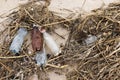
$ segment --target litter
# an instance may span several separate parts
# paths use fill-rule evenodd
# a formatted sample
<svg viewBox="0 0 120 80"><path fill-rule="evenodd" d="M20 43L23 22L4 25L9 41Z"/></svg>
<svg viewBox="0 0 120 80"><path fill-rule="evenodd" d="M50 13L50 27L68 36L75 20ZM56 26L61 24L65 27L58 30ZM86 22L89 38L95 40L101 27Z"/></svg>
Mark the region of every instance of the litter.
<svg viewBox="0 0 120 80"><path fill-rule="evenodd" d="M37 51L36 54L35 59L37 63L38 66L44 67L46 65L47 61L47 57L46 52L44 47L43 50L44 51Z"/></svg>
<svg viewBox="0 0 120 80"><path fill-rule="evenodd" d="M15 54L15 55L19 55L19 51L21 50L21 47L23 43L25 37L27 33L27 32L26 28L20 28L17 32L17 33L10 46L9 50Z"/></svg>
<svg viewBox="0 0 120 80"><path fill-rule="evenodd" d="M33 27L33 28L31 32L32 46L34 51L41 51L43 47L43 36L41 32L39 31L38 27L34 26Z"/></svg>
<svg viewBox="0 0 120 80"><path fill-rule="evenodd" d="M89 36L85 39L85 43L88 45L96 41L97 39L97 37L92 35L87 35Z"/></svg>
<svg viewBox="0 0 120 80"><path fill-rule="evenodd" d="M57 44L53 39L51 35L46 32L46 30L42 30L41 32L43 33L43 37L47 46L49 47L52 52L55 56L59 55L59 54L61 51Z"/></svg>

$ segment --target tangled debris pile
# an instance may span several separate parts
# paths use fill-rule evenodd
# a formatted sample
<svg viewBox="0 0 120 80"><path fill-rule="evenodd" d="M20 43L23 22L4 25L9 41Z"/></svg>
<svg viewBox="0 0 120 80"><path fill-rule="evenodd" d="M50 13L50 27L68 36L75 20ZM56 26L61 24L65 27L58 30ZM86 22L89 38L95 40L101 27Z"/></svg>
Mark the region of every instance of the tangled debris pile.
<svg viewBox="0 0 120 80"><path fill-rule="evenodd" d="M71 60L75 60L79 62L77 69L67 74L68 80L105 80L109 79L110 80L119 80L120 78L120 44L119 46L120 40L120 3L115 3L117 4L110 4L108 8L105 9L95 10L93 15L88 16L84 19L82 21L80 25L78 22L78 25L76 29L73 33L72 35L75 40L77 44L83 45L83 40L87 40L85 39L89 36L87 35L92 35L97 37L97 42L96 40L94 44L85 45L87 44L85 44L79 48L78 46L73 48L74 49L78 51L74 52L72 49L72 52L68 52L70 56L66 56L70 58L71 55ZM71 46L72 45L76 45L74 41L71 43L69 43L70 45L68 48L69 50L67 51L71 51ZM80 60L81 55L79 54L84 54L84 55ZM66 55L68 55L67 53ZM64 59L66 59L65 57Z"/></svg>
<svg viewBox="0 0 120 80"><path fill-rule="evenodd" d="M82 79L89 80L99 80L103 79L104 80L108 79L113 80L119 80L120 76L120 52L119 54L120 48L120 3L113 4L109 5L109 7L104 9L94 10L92 15L90 15L83 19L80 17L76 19L64 19L54 15L53 14L52 12L48 11L47 7L49 4L49 2L46 2L44 6L38 2L31 2L26 5L24 5L20 6L20 9L16 12L14 12L10 15L9 15L12 20L8 27L3 31L0 33L0 37L3 37L3 34L7 34L4 39L4 43L0 45L0 73L1 77L0 78L1 80L8 79L8 80L13 79L17 79L26 80L28 76L35 74L38 74L39 79L42 80L48 80L47 74L40 70L40 69L36 64L33 58L34 58L35 53L28 54L29 52L30 51L26 48L31 44L27 44L27 38L24 42L20 56L13 56L13 54L9 51L9 47L14 36L18 29L18 28L23 27L27 28L28 32L32 29L32 24L37 24L44 27L48 32L52 32L56 26L61 26L70 31L68 39L66 43L62 48L62 50L61 54L55 57L51 56L48 56L48 65L50 66L46 66L44 70L45 72L50 71L54 69L54 67L57 68L63 69L66 65L70 65L74 66L74 64L74 63L78 63L76 64L77 68L69 72L66 72L67 80L84 80ZM56 65L64 65L62 66L54 66ZM52 66L53 68L50 67Z"/></svg>

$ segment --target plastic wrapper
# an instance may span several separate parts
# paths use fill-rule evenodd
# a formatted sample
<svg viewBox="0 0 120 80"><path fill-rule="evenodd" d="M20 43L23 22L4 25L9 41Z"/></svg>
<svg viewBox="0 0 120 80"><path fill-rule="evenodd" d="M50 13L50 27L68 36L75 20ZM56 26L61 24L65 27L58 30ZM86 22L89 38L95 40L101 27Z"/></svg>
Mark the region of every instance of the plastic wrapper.
<svg viewBox="0 0 120 80"><path fill-rule="evenodd" d="M85 39L85 43L88 45L95 42L97 39L97 37L92 35L88 35L87 39Z"/></svg>
<svg viewBox="0 0 120 80"><path fill-rule="evenodd" d="M9 49L11 49L9 50L15 54L19 54L19 52L23 43L24 39L27 34L27 32L26 28L19 28L19 31L18 29L17 33L12 42Z"/></svg>

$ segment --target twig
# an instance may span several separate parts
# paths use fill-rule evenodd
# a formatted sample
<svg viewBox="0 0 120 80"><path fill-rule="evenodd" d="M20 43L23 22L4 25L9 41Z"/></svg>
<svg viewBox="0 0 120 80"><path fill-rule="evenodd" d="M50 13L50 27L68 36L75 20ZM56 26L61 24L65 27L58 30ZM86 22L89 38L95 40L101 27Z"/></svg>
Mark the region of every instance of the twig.
<svg viewBox="0 0 120 80"><path fill-rule="evenodd" d="M59 34L55 31L53 32L63 39L65 39L63 36Z"/></svg>
<svg viewBox="0 0 120 80"><path fill-rule="evenodd" d="M1 62L0 63L4 68L10 72L12 71L12 70Z"/></svg>
<svg viewBox="0 0 120 80"><path fill-rule="evenodd" d="M120 50L120 48L117 49L113 51L113 52L106 56L106 58L110 57L111 56L117 52L119 52Z"/></svg>
<svg viewBox="0 0 120 80"><path fill-rule="evenodd" d="M48 66L61 69L69 66L67 65L59 66L51 64L46 64L46 66Z"/></svg>
<svg viewBox="0 0 120 80"><path fill-rule="evenodd" d="M114 20L116 19L111 19L111 18L106 16L102 16L102 17L107 19L113 22L119 23L120 25L120 21Z"/></svg>
<svg viewBox="0 0 120 80"><path fill-rule="evenodd" d="M4 79L8 78L14 74L15 73L12 73L4 77L0 78L0 80L6 80Z"/></svg>
<svg viewBox="0 0 120 80"><path fill-rule="evenodd" d="M98 23L96 27L96 29L97 31L99 27L103 20L102 18Z"/></svg>
<svg viewBox="0 0 120 80"><path fill-rule="evenodd" d="M58 56L52 59L48 60L48 63L53 61L59 58L64 56L65 55L61 55L59 56Z"/></svg>
<svg viewBox="0 0 120 80"><path fill-rule="evenodd" d="M0 56L0 59L13 59L26 57L28 55L23 55L19 56L14 56L4 57ZM35 55L33 54L29 54L29 56Z"/></svg>
<svg viewBox="0 0 120 80"><path fill-rule="evenodd" d="M41 26L49 26L58 24L63 23L68 21L72 21L80 18L79 16L78 18L70 19L63 20L58 22L48 23L50 24L44 24Z"/></svg>
<svg viewBox="0 0 120 80"><path fill-rule="evenodd" d="M28 12L26 8L24 8L24 10L32 20L34 20L37 24L41 24L32 17L34 16L31 16L29 12Z"/></svg>
<svg viewBox="0 0 120 80"><path fill-rule="evenodd" d="M25 53L24 49L23 52L29 60L31 63L32 61L30 57L27 53Z"/></svg>

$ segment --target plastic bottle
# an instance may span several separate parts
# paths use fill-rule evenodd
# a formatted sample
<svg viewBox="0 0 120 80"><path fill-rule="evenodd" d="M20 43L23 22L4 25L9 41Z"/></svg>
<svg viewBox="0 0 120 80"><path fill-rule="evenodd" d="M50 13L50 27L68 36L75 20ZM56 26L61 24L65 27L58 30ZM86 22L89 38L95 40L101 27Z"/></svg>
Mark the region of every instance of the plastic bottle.
<svg viewBox="0 0 120 80"><path fill-rule="evenodd" d="M15 55L19 55L19 52L23 43L24 39L27 34L27 32L26 28L19 28L19 31L18 29L17 33L12 42L9 49L11 49L9 50L15 54Z"/></svg>
<svg viewBox="0 0 120 80"><path fill-rule="evenodd" d="M48 46L54 55L55 56L59 55L59 54L61 51L57 44L54 40L50 34L49 34L44 30L40 31L43 33L43 37L47 46Z"/></svg>
<svg viewBox="0 0 120 80"><path fill-rule="evenodd" d="M47 57L46 52L44 46L42 51L36 51L36 54L35 59L37 63L37 65L42 67L46 65L47 61Z"/></svg>

